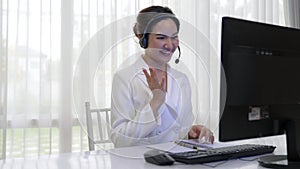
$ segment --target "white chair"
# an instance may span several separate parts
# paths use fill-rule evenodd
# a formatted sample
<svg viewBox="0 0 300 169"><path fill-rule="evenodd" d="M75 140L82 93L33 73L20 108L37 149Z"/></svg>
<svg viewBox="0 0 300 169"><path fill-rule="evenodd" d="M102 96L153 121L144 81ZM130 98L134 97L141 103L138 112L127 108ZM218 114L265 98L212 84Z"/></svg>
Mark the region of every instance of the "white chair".
<svg viewBox="0 0 300 169"><path fill-rule="evenodd" d="M96 144L100 146L102 146L102 148L113 148L113 144L110 139L110 131L111 127L110 122L110 115L111 111L109 108L97 109L92 109L89 102L85 102L86 116L87 131L88 135L88 140L89 150L91 151L95 150L95 146Z"/></svg>

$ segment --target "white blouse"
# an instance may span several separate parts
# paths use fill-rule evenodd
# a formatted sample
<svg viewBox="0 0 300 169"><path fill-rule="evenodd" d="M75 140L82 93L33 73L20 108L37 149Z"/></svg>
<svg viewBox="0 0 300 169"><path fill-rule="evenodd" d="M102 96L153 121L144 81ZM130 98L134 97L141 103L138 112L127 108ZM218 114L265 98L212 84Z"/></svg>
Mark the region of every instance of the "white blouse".
<svg viewBox="0 0 300 169"><path fill-rule="evenodd" d="M166 97L165 101L160 108L159 111L160 116L156 118L154 116L150 106L150 102L153 96L151 91L148 86L146 78L141 68L149 69L148 65L145 62L141 56L134 64L117 72L114 76L112 88L111 112L112 114L111 119L112 125L111 134L111 138L116 148L117 147L132 146L141 145L154 144L182 139L187 137L188 132L192 125L194 120L194 116L192 112L191 95L191 89L189 81L186 75L168 66L167 71L167 79L168 83Z"/></svg>

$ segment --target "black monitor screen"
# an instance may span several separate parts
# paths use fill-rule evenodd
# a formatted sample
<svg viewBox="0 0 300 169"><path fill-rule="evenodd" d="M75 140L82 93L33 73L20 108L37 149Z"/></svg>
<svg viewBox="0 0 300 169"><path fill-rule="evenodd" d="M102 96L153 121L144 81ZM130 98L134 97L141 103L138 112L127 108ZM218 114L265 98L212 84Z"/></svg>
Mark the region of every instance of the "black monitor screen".
<svg viewBox="0 0 300 169"><path fill-rule="evenodd" d="M286 134L288 153L288 161L300 161L300 141L299 137L300 133L300 38L300 30L291 28L227 17L223 17L222 22L221 57L222 66L221 70L221 81L219 141L230 141L244 139Z"/></svg>

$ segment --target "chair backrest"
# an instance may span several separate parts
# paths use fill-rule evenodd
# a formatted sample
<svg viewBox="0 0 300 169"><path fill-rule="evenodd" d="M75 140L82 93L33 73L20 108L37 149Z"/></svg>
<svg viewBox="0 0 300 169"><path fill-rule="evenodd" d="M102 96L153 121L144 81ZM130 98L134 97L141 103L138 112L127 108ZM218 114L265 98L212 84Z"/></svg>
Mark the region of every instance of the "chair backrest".
<svg viewBox="0 0 300 169"><path fill-rule="evenodd" d="M92 109L89 102L85 102L86 116L87 131L88 135L88 140L89 150L91 151L95 150L95 144L99 144L110 143L113 145L110 139L110 130L111 126L110 123L111 112L110 108L94 109Z"/></svg>

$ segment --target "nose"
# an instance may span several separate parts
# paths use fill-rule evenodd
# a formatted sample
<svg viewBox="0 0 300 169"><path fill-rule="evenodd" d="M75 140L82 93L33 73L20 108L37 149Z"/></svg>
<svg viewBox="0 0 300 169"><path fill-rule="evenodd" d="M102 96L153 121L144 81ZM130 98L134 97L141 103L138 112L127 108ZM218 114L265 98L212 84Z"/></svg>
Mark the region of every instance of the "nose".
<svg viewBox="0 0 300 169"><path fill-rule="evenodd" d="M173 42L172 38L169 37L167 38L166 39L163 47L167 49L172 49L174 45Z"/></svg>

